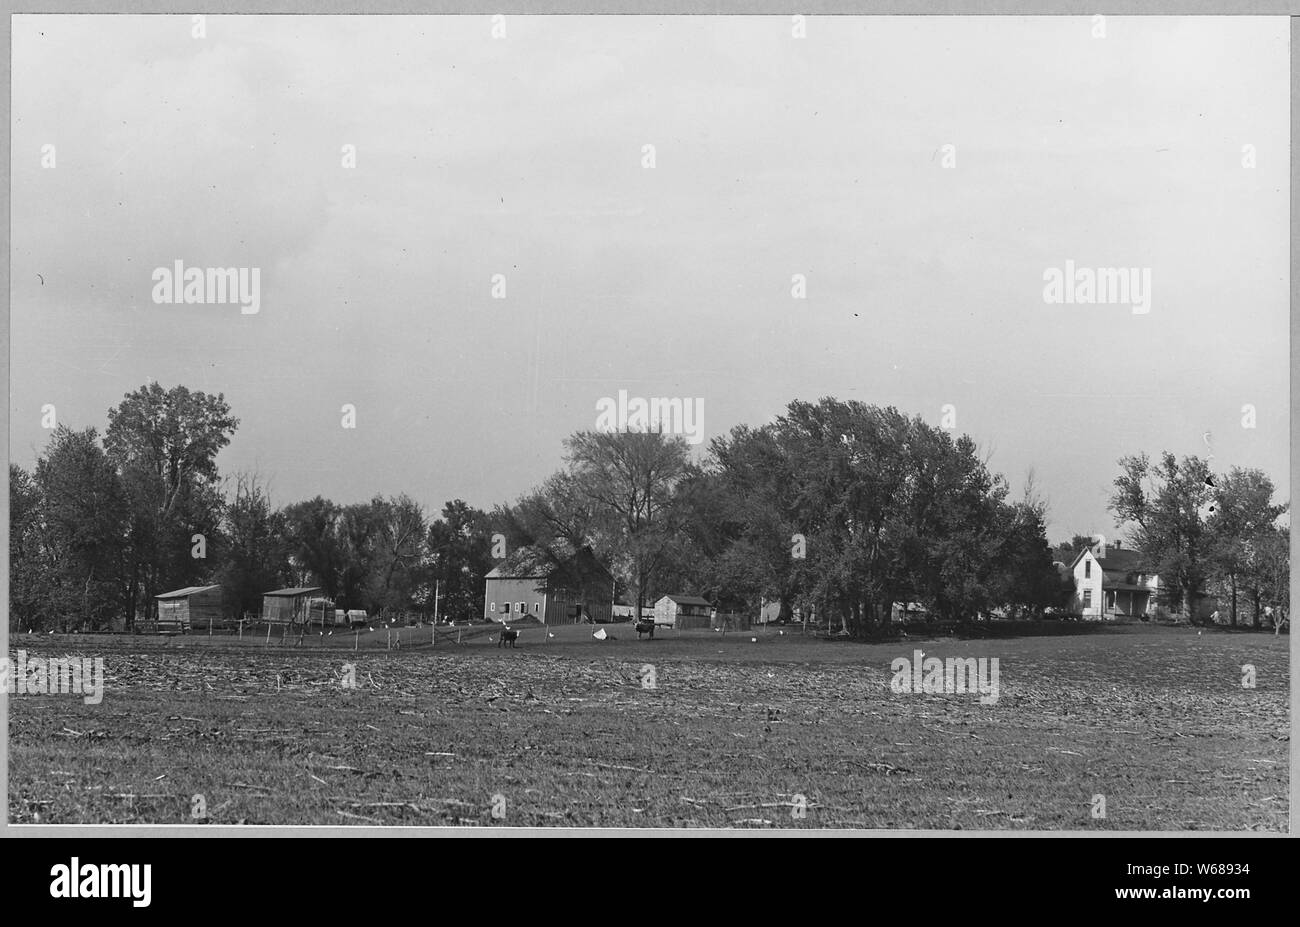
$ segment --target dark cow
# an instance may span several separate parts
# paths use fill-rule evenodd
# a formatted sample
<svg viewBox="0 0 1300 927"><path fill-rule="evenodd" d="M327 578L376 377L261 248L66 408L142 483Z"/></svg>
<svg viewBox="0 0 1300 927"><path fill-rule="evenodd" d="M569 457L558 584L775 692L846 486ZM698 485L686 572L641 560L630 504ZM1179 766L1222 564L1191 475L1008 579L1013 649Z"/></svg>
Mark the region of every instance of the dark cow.
<svg viewBox="0 0 1300 927"><path fill-rule="evenodd" d="M653 640L656 625L654 619L650 618L645 618L638 620L635 624L635 629L638 634L638 639L641 639L642 635L648 633Z"/></svg>
<svg viewBox="0 0 1300 927"><path fill-rule="evenodd" d="M501 632L498 641L498 648L507 645L514 649L519 635L519 630L504 627Z"/></svg>

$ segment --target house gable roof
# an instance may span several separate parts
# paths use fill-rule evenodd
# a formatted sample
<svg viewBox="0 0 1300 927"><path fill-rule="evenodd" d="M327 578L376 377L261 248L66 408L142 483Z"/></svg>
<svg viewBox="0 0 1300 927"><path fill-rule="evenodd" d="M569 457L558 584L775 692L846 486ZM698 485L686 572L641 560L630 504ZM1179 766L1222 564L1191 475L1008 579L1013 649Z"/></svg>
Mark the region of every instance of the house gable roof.
<svg viewBox="0 0 1300 927"><path fill-rule="evenodd" d="M1124 574L1131 572L1156 572L1146 564L1144 553L1140 551L1127 548L1118 548L1107 545L1105 557L1098 556L1096 550L1091 548L1085 548L1078 553L1070 565L1071 572L1086 553L1091 553L1103 571Z"/></svg>
<svg viewBox="0 0 1300 927"><path fill-rule="evenodd" d="M680 605L697 605L701 606L712 607L712 603L702 597L679 594L669 594L664 597Z"/></svg>
<svg viewBox="0 0 1300 927"><path fill-rule="evenodd" d="M197 586L187 587L157 595L153 598L158 599L170 599L186 597L190 595L220 589L220 585L207 585L205 586Z"/></svg>

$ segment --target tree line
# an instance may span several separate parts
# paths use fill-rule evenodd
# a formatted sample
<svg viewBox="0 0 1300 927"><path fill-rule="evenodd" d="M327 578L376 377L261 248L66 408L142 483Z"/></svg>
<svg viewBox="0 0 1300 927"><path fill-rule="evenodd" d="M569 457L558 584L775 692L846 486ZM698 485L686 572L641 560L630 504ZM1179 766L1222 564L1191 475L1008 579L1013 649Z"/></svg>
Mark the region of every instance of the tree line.
<svg viewBox="0 0 1300 927"><path fill-rule="evenodd" d="M319 497L276 508L264 481L255 474L220 475L216 458L239 426L223 396L149 383L132 392L110 411L102 440L97 428L56 427L32 471L10 463L10 629L97 630L156 617L155 595L188 586L221 584L230 616L260 614L262 593L284 586L317 586L339 606L377 613L473 613L482 609L482 577L491 565L487 516L458 499L447 503L438 517L430 517L406 494L344 505Z"/></svg>
<svg viewBox="0 0 1300 927"><path fill-rule="evenodd" d="M1259 629L1265 606L1286 613L1289 606L1289 526L1278 523L1290 505L1274 501L1275 486L1261 469L1233 467L1227 474L1214 474L1207 459L1164 452L1156 461L1144 454L1122 458L1109 509L1126 528L1133 544L1143 552L1145 568L1160 575L1163 604L1191 622L1199 620L1198 601L1209 595L1226 606L1229 625L1237 626L1242 606L1250 608L1252 625Z"/></svg>
<svg viewBox="0 0 1300 927"><path fill-rule="evenodd" d="M611 566L632 603L644 606L668 591L704 595L721 610L755 612L761 599L776 604L783 617L814 612L854 635L866 635L890 621L894 602L914 602L943 619L970 620L998 608L1027 617L1067 605L1073 589L1056 568L1045 532L1046 504L1030 486L1020 500L1009 500L1006 480L988 470L973 441L892 409L826 398L816 403L795 401L772 423L759 427L740 425L712 441L703 461L692 461L684 439L656 433L579 433L566 440L565 467L501 515L513 544L588 543Z"/></svg>
<svg viewBox="0 0 1300 927"><path fill-rule="evenodd" d="M588 545L615 576L619 596L642 606L671 591L703 595L723 610L753 613L765 599L787 618L814 613L852 635L867 636L891 622L894 603L914 603L941 620L968 621L993 613L1032 618L1072 608L1075 584L1055 563L1092 540L1078 537L1056 549L1046 539L1047 505L1030 481L1019 499L1010 499L1006 479L990 471L973 441L892 409L828 398L793 402L771 424L739 425L713 440L699 461L681 437L652 432L578 432L564 441L564 466L519 500L484 511L453 499L433 518L407 494L342 505L319 496L277 508L257 474L221 475L215 459L239 426L223 397L148 383L110 410L102 440L96 428L55 430L32 471L10 464L11 629L97 629L152 616L156 594L185 586L220 583L232 614L258 613L262 593L280 586L318 586L338 606L376 613L471 618L483 615L484 577L501 556L528 544L561 564L567 552ZM1237 469L1216 478L1203 460L1165 455L1154 465L1145 457L1123 458L1111 509L1161 576L1169 605L1191 613L1198 595L1226 590L1237 603L1285 602L1287 532L1271 484L1260 471Z"/></svg>

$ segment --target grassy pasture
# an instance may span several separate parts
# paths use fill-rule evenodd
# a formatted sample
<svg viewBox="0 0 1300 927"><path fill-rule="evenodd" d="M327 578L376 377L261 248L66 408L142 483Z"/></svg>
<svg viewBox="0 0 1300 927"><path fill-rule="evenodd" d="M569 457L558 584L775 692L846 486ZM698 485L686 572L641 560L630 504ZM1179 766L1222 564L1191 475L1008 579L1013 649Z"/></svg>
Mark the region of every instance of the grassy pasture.
<svg viewBox="0 0 1300 927"><path fill-rule="evenodd" d="M1095 627L1058 636L863 644L801 637L797 632L663 632L642 641L626 626L607 626L616 640L593 641L590 627L524 630L516 650L498 649L485 629L429 644L430 629L404 629L402 649L387 649L386 631L309 638L301 648L201 636L166 639L12 636L9 656L103 656L108 687L99 706L70 695L9 697L9 816L11 823L290 824L679 827L869 827L873 828L1283 831L1289 820L1289 638L1157 627ZM890 690L890 661L919 649L929 656L998 657L1001 698L985 706L973 695L896 694ZM356 689L343 686L345 663L355 664ZM1245 663L1256 669L1255 688L1241 686ZM1093 795L1105 795L1105 817L1093 817ZM202 795L207 817L194 818L195 796ZM806 815L794 814L795 795L806 797Z"/></svg>

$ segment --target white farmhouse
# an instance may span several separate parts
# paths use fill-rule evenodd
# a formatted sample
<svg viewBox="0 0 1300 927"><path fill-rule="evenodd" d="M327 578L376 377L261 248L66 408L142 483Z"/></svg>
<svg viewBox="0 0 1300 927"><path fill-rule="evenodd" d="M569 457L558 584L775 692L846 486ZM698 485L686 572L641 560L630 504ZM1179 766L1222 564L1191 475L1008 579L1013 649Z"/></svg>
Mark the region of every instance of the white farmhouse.
<svg viewBox="0 0 1300 927"><path fill-rule="evenodd" d="M1119 617L1139 617L1154 613L1160 578L1147 567L1140 551L1122 548L1122 541L1108 545L1101 545L1081 551L1070 566L1076 589L1075 607L1087 620L1109 620Z"/></svg>

